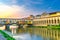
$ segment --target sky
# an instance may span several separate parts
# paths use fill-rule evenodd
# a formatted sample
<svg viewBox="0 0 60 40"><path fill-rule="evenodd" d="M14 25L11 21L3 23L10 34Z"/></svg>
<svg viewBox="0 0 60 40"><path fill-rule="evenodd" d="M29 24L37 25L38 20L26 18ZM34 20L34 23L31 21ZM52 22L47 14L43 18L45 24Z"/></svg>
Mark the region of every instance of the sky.
<svg viewBox="0 0 60 40"><path fill-rule="evenodd" d="M28 17L30 15L39 15L43 13L43 12L47 12L47 13L60 11L60 0L0 0L0 18L21 18Z"/></svg>

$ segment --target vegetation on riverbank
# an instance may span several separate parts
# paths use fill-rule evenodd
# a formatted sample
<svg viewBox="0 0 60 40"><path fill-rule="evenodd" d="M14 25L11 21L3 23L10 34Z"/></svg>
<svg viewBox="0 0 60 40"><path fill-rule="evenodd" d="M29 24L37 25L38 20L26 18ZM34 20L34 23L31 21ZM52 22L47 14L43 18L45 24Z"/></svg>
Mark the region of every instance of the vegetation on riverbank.
<svg viewBox="0 0 60 40"><path fill-rule="evenodd" d="M56 29L60 30L60 25L52 25L47 27L50 29Z"/></svg>
<svg viewBox="0 0 60 40"><path fill-rule="evenodd" d="M43 28L54 29L58 29L59 30L60 29L60 25L51 25L47 26L33 26L29 28Z"/></svg>
<svg viewBox="0 0 60 40"><path fill-rule="evenodd" d="M47 26L31 26L33 27L29 27L32 28L47 28Z"/></svg>
<svg viewBox="0 0 60 40"><path fill-rule="evenodd" d="M8 40L15 40L15 39L7 34L1 30L0 29L0 33Z"/></svg>

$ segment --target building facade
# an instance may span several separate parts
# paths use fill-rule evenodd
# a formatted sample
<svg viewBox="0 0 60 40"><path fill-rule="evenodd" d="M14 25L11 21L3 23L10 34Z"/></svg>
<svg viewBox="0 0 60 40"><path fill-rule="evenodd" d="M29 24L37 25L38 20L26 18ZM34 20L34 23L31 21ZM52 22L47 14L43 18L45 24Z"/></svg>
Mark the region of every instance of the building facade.
<svg viewBox="0 0 60 40"><path fill-rule="evenodd" d="M34 18L33 21L33 25L36 26L42 26L55 25L59 25L60 23L60 12L54 12L50 13L44 13L37 18Z"/></svg>

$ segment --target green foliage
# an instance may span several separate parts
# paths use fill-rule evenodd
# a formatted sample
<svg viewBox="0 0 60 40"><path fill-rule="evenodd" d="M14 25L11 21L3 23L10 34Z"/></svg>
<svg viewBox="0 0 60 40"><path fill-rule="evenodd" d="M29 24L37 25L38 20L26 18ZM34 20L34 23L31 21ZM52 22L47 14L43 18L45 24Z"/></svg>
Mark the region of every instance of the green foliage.
<svg viewBox="0 0 60 40"><path fill-rule="evenodd" d="M46 26L33 26L30 28L45 28L52 29L56 29L60 30L60 25L50 25Z"/></svg>
<svg viewBox="0 0 60 40"><path fill-rule="evenodd" d="M32 28L47 28L47 26L31 26L33 27L29 27Z"/></svg>

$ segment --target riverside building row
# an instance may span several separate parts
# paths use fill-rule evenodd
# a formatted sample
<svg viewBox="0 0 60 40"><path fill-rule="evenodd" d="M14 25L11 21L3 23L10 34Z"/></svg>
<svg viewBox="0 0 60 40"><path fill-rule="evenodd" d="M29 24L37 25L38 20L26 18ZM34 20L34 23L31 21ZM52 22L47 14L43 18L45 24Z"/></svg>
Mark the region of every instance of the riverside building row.
<svg viewBox="0 0 60 40"><path fill-rule="evenodd" d="M0 24L11 23L17 23L18 22L20 24L25 24L27 21L27 24L31 24L35 26L42 26L55 25L59 25L60 23L60 12L53 12L51 13L44 13L40 15L35 16L31 15L30 16L26 18L18 19L14 18L16 19L12 18L0 18Z"/></svg>
<svg viewBox="0 0 60 40"><path fill-rule="evenodd" d="M35 16L33 20L33 25L36 26L42 26L55 25L59 25L60 23L60 12L54 12L50 13L44 13L40 15Z"/></svg>

